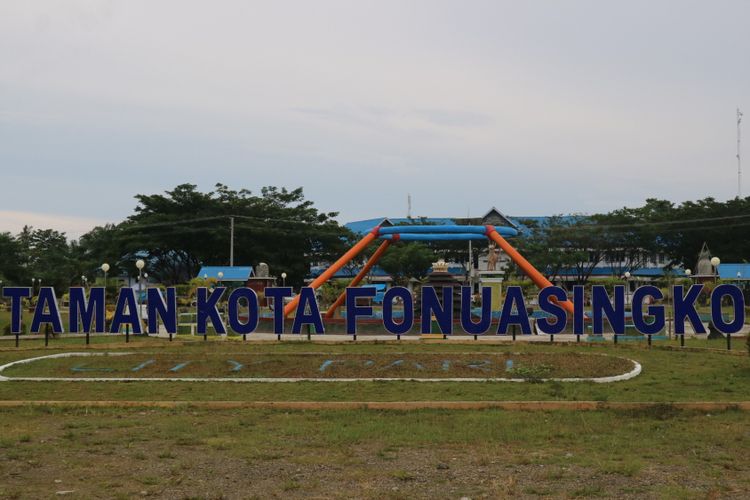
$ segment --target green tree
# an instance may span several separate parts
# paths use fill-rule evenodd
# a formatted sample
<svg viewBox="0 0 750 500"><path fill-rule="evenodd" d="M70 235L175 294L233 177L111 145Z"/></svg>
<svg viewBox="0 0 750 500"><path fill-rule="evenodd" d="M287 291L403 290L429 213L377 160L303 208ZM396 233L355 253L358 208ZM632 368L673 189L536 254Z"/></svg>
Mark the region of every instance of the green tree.
<svg viewBox="0 0 750 500"><path fill-rule="evenodd" d="M596 224L596 220L579 215L557 216L549 217L543 224L538 224L533 221L525 221L528 229L517 244L522 254L539 270L549 278L559 275L563 270L575 273L575 283L582 284L587 282L596 266L602 262L608 246L605 234ZM515 274L521 274L517 269Z"/></svg>
<svg viewBox="0 0 750 500"><path fill-rule="evenodd" d="M0 278L6 286L12 284L20 284L25 277L24 272L24 263L25 257L20 242L9 232L0 233L0 256L3 256L0 260Z"/></svg>
<svg viewBox="0 0 750 500"><path fill-rule="evenodd" d="M422 279L427 273L435 257L435 253L427 246L423 244L415 242L392 245L379 261L379 266L392 277L395 283L402 286L406 285L411 278Z"/></svg>
<svg viewBox="0 0 750 500"><path fill-rule="evenodd" d="M118 227L112 223L104 226L98 226L82 236L78 241L71 242L71 252L80 273L90 277L92 282L94 277L104 277L101 268L102 263L107 263L111 266L108 275L112 277L120 275L122 271L122 251L120 243L120 233Z"/></svg>
<svg viewBox="0 0 750 500"><path fill-rule="evenodd" d="M184 282L195 276L201 265L229 265L230 241L230 218L235 218L234 259L236 265L255 265L265 261L275 274L288 273L287 284L299 286L308 274L311 264L331 260L345 251L345 242L349 232L334 220L336 213L324 213L315 208L310 200L305 200L302 188L291 190L273 187L263 187L259 196L247 190L236 191L218 183L214 190L206 193L200 192L193 184L182 184L164 194L137 195L138 204L133 215L117 227L117 238L124 252L122 260L132 262L141 255L146 259L149 273L166 284ZM123 265L127 272L135 273L132 265Z"/></svg>
<svg viewBox="0 0 750 500"><path fill-rule="evenodd" d="M22 282L31 285L31 278L42 279L42 286L53 286L59 292L70 286L73 281L80 277L75 261L72 257L70 246L64 233L49 229L35 229L25 226L17 239L24 257L22 278Z"/></svg>

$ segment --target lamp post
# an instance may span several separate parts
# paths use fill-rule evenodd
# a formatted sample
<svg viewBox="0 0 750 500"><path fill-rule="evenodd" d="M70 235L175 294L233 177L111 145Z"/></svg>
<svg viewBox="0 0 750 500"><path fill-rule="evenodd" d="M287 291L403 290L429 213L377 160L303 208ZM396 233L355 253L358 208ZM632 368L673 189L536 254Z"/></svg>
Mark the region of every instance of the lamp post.
<svg viewBox="0 0 750 500"><path fill-rule="evenodd" d="M286 287L285 286L285 281L287 277L287 273L286 272L282 272L281 274L282 280L282 286Z"/></svg>
<svg viewBox="0 0 750 500"><path fill-rule="evenodd" d="M142 313L142 302L141 298L142 292L142 271L145 266L144 260L138 259L135 264L136 268L137 268L139 273L138 278L139 289L138 298L138 321L141 321ZM126 330L126 342L129 340L127 334L128 330Z"/></svg>
<svg viewBox="0 0 750 500"><path fill-rule="evenodd" d="M110 265L107 263L103 263L100 268L103 272L104 276L104 302L105 318L104 322L105 326L105 332L106 330L106 299L107 279L107 275L110 269Z"/></svg>
<svg viewBox="0 0 750 500"><path fill-rule="evenodd" d="M104 284L105 292L106 294L107 280L107 275L110 269L110 265L107 263L103 263L101 266L101 270L103 271L104 275Z"/></svg>
<svg viewBox="0 0 750 500"><path fill-rule="evenodd" d="M711 258L710 262L714 269L714 282L716 283L718 278L719 272L719 266L721 262L722 261L716 256Z"/></svg>
<svg viewBox="0 0 750 500"><path fill-rule="evenodd" d="M665 272L665 276L667 281L667 302L668 306L667 310L668 314L667 315L668 337L671 341L672 335L673 320L674 308L674 290L672 276L672 270L670 270Z"/></svg>
<svg viewBox="0 0 750 500"><path fill-rule="evenodd" d="M218 287L223 287L222 282L224 275L225 274L221 271L220 270L217 274L218 281L217 284ZM228 337L228 331L227 333L227 339ZM228 306L227 304L227 308L228 310Z"/></svg>
<svg viewBox="0 0 750 500"><path fill-rule="evenodd" d="M624 272L624 276L626 281L626 303L627 305L630 301L630 286L629 282L631 275L632 274L628 271Z"/></svg>
<svg viewBox="0 0 750 500"><path fill-rule="evenodd" d="M692 272L690 268L684 270L684 273L689 282L689 287L692 286ZM680 346L684 348L685 342L685 336L684 331L680 336Z"/></svg>

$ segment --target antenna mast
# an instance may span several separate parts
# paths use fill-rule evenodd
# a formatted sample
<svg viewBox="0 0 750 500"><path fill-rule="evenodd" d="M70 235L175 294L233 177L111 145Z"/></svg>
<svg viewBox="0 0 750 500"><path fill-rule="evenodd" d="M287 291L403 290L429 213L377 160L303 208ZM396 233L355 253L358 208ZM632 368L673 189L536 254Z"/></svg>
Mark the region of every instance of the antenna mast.
<svg viewBox="0 0 750 500"><path fill-rule="evenodd" d="M738 107L737 110L737 154L736 154L738 169L738 198L742 198L742 182L741 159L741 122L743 114Z"/></svg>

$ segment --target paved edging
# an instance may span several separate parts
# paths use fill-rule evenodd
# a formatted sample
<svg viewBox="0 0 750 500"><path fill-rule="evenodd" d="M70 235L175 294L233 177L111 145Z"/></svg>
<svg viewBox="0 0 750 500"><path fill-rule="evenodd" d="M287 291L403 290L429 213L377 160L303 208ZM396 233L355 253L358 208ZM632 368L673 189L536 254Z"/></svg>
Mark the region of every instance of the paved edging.
<svg viewBox="0 0 750 500"><path fill-rule="evenodd" d="M130 352L66 352L17 360L0 366L0 382L16 382L20 381L35 382L213 382L258 383L339 382L382 382L399 381L422 382L514 382L519 383L532 381L551 382L580 382L609 383L628 380L639 375L642 370L640 363L631 359L627 359L633 364L633 368L628 372L619 375L602 377L558 378L542 378L538 379L518 378L491 378L483 377L479 378L459 377L426 378L406 377L369 377L347 378L321 378L299 377L289 378L271 377L261 378L239 377L88 377L7 377L2 375L3 371L15 365L27 364L38 360L75 357L122 356L136 353Z"/></svg>
<svg viewBox="0 0 750 500"><path fill-rule="evenodd" d="M230 409L324 410L396 410L405 411L429 409L462 410L477 410L498 409L512 411L551 411L560 410L581 411L604 410L633 410L668 407L681 410L704 411L718 411L733 410L750 411L750 401L720 402L711 401L681 402L613 402L591 401L381 401L205 401L88 401L74 400L70 401L50 400L27 401L13 400L0 400L0 408L46 407L83 408L97 407L102 408L147 408L170 409L188 408L221 410Z"/></svg>

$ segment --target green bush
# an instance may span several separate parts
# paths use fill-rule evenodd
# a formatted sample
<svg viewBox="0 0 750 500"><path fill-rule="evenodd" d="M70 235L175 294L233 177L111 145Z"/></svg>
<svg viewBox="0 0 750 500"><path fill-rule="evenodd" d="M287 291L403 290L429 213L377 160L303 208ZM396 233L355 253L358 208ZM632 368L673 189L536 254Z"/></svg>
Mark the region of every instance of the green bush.
<svg viewBox="0 0 750 500"><path fill-rule="evenodd" d="M190 284L180 284L175 286L175 290L178 298L184 298L189 299L193 290L194 290L194 286Z"/></svg>
<svg viewBox="0 0 750 500"><path fill-rule="evenodd" d="M15 335L11 333L11 326L9 322L8 324L4 326L3 331L2 330L4 336L11 335ZM23 321L21 324L21 334L26 334L28 331L27 326Z"/></svg>
<svg viewBox="0 0 750 500"><path fill-rule="evenodd" d="M338 280L334 281L329 281L320 287L320 297L321 307L331 305L346 288L347 286L347 282L342 280Z"/></svg>

